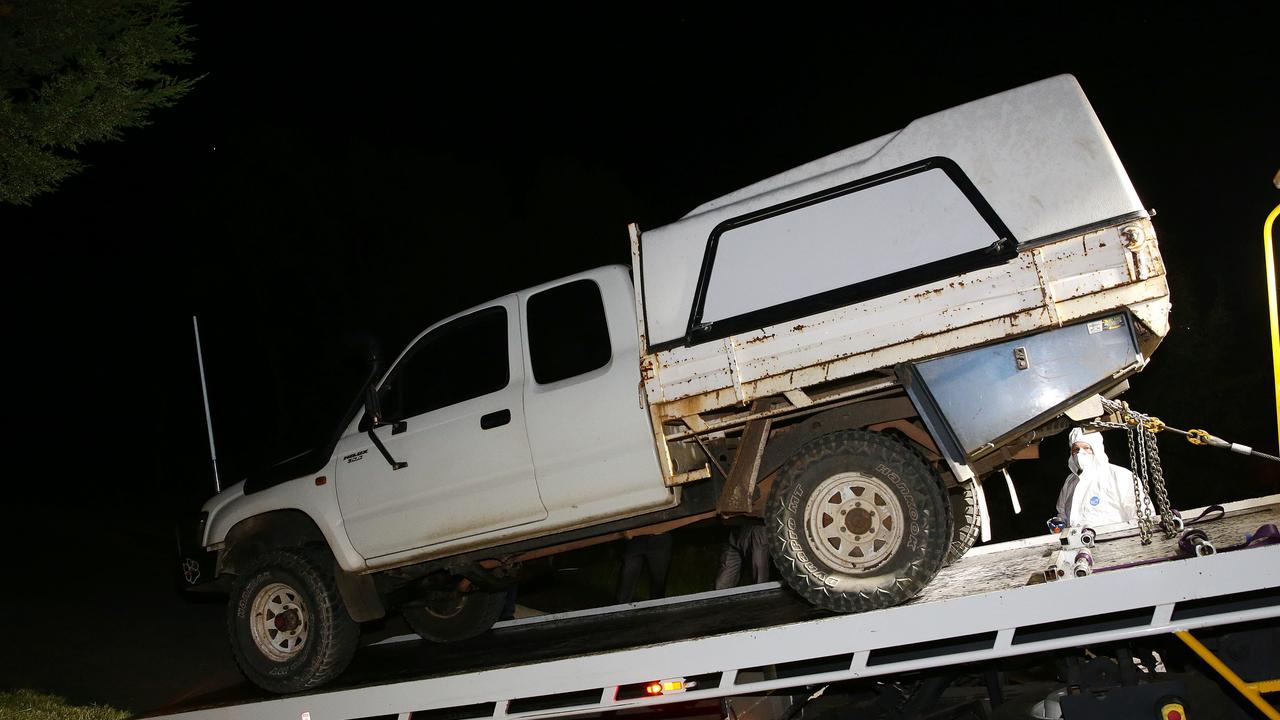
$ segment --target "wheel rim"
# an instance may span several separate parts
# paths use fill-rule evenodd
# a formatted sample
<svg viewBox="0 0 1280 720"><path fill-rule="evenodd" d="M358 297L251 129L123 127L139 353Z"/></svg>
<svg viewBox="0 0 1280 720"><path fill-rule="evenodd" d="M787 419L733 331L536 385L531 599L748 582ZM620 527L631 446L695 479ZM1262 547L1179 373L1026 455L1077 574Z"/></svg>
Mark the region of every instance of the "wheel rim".
<svg viewBox="0 0 1280 720"><path fill-rule="evenodd" d="M423 607L427 614L443 619L451 618L459 614L465 606L467 601L467 596L456 592L437 592L429 595L426 603Z"/></svg>
<svg viewBox="0 0 1280 720"><path fill-rule="evenodd" d="M305 644L309 628L309 620L307 608L299 593L287 584L276 582L263 587L254 597L250 622L250 631L256 646L263 655L277 662L288 660L297 654Z"/></svg>
<svg viewBox="0 0 1280 720"><path fill-rule="evenodd" d="M852 574L864 574L877 568L890 558L901 544L905 523L901 504L896 495L886 483L875 477L856 472L835 474L823 482L810 496L805 509L806 531L815 554L833 569Z"/></svg>

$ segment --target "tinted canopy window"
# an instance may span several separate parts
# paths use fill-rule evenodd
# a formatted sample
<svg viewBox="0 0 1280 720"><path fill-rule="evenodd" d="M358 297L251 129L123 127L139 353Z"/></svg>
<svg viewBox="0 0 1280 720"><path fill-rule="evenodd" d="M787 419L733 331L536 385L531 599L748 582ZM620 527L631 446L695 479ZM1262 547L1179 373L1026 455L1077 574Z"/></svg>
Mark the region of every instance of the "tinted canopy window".
<svg viewBox="0 0 1280 720"><path fill-rule="evenodd" d="M485 309L451 322L433 331L418 342L398 365L395 372L381 388L381 403L385 422L404 419L495 392L505 387L509 380L507 313L503 307Z"/></svg>
<svg viewBox="0 0 1280 720"><path fill-rule="evenodd" d="M602 367L608 363L611 356L611 348L601 295L597 284L589 280L578 280L540 292L530 297L527 304L530 351L533 374L537 383L546 384L576 376Z"/></svg>

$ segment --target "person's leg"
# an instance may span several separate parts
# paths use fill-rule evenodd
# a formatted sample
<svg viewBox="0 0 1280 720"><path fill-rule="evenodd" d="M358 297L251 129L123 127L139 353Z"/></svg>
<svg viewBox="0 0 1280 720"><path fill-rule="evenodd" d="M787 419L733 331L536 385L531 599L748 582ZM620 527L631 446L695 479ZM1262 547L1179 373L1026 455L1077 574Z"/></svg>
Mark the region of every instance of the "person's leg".
<svg viewBox="0 0 1280 720"><path fill-rule="evenodd" d="M624 554L617 592L615 599L617 604L629 603L633 599L635 587L641 568L643 556L636 554Z"/></svg>
<svg viewBox="0 0 1280 720"><path fill-rule="evenodd" d="M767 582L770 578L770 560L768 551L767 532L764 524L750 526L748 530L748 545L747 550L753 570L753 583L759 583Z"/></svg>
<svg viewBox="0 0 1280 720"><path fill-rule="evenodd" d="M741 571L742 557L736 548L727 540L723 546L720 557L717 574L714 581L714 589L719 590L735 587L738 583Z"/></svg>
<svg viewBox="0 0 1280 720"><path fill-rule="evenodd" d="M671 561L673 541L669 534L654 535L654 544L646 558L650 575L650 599L662 598L666 596L666 581Z"/></svg>
<svg viewBox="0 0 1280 720"><path fill-rule="evenodd" d="M504 607L498 620L513 620L517 601L517 589L513 586L506 594L504 601Z"/></svg>

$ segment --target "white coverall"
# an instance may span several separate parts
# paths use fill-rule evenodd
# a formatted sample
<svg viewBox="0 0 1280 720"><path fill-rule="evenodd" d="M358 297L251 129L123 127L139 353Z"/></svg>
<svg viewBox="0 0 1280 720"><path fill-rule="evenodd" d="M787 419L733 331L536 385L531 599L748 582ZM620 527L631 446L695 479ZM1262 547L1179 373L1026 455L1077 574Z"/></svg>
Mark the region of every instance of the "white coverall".
<svg viewBox="0 0 1280 720"><path fill-rule="evenodd" d="M1072 474L1067 477L1057 502L1057 513L1070 525L1096 526L1114 523L1136 523L1137 517L1133 475L1129 470L1109 463L1100 433L1085 433L1078 427L1070 431L1071 456L1067 462ZM1144 489L1140 495L1149 513L1155 513Z"/></svg>

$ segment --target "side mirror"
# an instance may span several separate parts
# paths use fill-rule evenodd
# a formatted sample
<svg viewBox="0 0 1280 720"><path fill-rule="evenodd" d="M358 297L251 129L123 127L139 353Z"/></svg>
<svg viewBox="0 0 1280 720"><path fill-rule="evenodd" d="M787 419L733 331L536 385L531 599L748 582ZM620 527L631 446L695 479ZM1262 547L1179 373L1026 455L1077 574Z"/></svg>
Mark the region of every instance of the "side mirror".
<svg viewBox="0 0 1280 720"><path fill-rule="evenodd" d="M407 467L407 463L395 460L374 430L383 424L378 394L371 381L366 389L365 403L366 415L371 421L366 433L373 444L386 461L393 471Z"/></svg>
<svg viewBox="0 0 1280 720"><path fill-rule="evenodd" d="M382 414L377 390L372 381L367 384L364 403L365 413L371 419L372 423L371 427L379 427L382 423Z"/></svg>
<svg viewBox="0 0 1280 720"><path fill-rule="evenodd" d="M365 349L364 354L368 371L364 386L365 397L363 403L366 416L372 420L372 428L381 425L382 413L376 385L377 381L383 370L383 364L380 344L373 337L366 337L364 341Z"/></svg>

